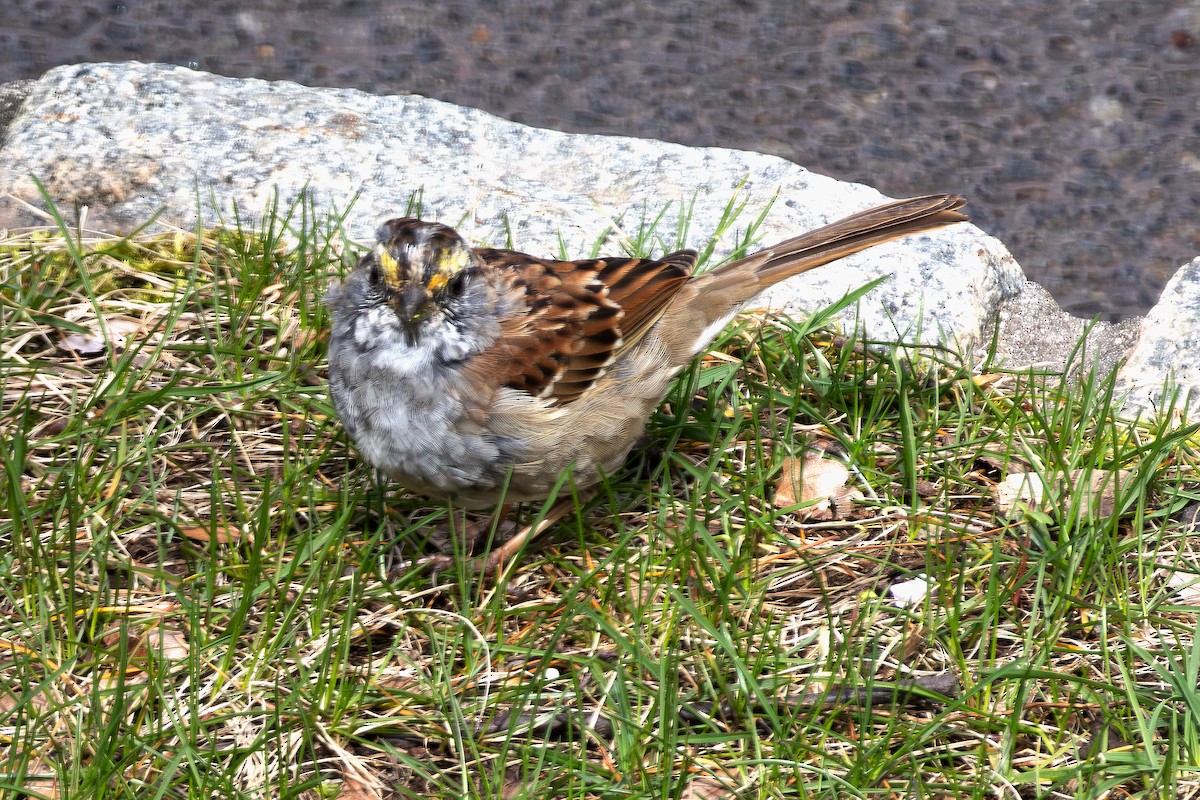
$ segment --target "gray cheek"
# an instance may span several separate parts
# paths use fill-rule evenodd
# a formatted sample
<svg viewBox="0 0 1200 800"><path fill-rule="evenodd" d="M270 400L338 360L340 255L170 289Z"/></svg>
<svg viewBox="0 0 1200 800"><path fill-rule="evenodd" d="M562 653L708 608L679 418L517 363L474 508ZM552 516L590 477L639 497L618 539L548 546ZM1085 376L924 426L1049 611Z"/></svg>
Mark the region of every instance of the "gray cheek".
<svg viewBox="0 0 1200 800"><path fill-rule="evenodd" d="M371 351L386 346L385 343L398 340L400 336L399 325L394 312L386 306L376 306L369 309L358 317L357 322L353 327L353 335L357 345L365 351Z"/></svg>

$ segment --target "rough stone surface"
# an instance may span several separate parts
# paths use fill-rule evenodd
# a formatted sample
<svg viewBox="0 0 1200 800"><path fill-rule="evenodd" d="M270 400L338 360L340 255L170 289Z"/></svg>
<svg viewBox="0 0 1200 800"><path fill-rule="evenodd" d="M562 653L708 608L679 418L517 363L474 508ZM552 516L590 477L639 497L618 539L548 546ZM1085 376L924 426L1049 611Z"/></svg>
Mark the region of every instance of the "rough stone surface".
<svg viewBox="0 0 1200 800"><path fill-rule="evenodd" d="M36 82L0 87L0 226L45 222L35 210L43 203L31 176L36 175L68 218L85 205L93 227L132 229L161 211L160 221L194 228L198 212L205 225L215 223L236 204L243 214L263 211L277 195L284 206L306 195L320 214L349 210L345 225L350 237L369 242L379 221L406 212L411 198L418 197L424 215L451 223L476 242L515 245L539 254L576 256L620 252L624 234L657 219L655 250L705 246L731 200L746 204L739 221L714 244L718 260L740 245L747 221L764 215L755 241L762 246L881 201L882 195L865 186L840 183L777 158L743 151L696 148L628 138L562 134L511 123L480 112L414 96L378 97L351 90L315 90L294 84L228 79L181 68L128 63L58 68ZM1145 320L1092 324L1065 313L1041 287L1024 281L1020 268L1000 243L966 224L879 248L789 282L760 298L760 304L782 311L819 309L882 274L888 278L859 304L858 323L872 339L953 343L969 358L996 336L1002 366L1108 373L1129 356L1118 375L1130 415L1163 408L1162 386L1178 388L1186 400L1200 388L1200 258L1180 270ZM677 218L686 205L692 221L681 241L675 236Z"/></svg>
<svg viewBox="0 0 1200 800"><path fill-rule="evenodd" d="M757 240L764 246L883 200L867 186L840 183L773 156L714 148L698 148L620 137L573 135L522 126L481 112L415 96L379 97L351 90L318 90L284 82L228 79L183 68L129 63L59 67L37 81L9 131L0 162L0 186L17 198L0 209L0 225L33 222L24 204L42 205L33 177L38 176L61 211L84 205L93 226L132 229L162 210L162 220L191 228L198 210L207 225L235 202L243 213L262 211L276 194L285 206L307 190L319 214L350 208L346 225L350 237L367 241L381 220L406 213L411 197L419 197L423 215L455 225L471 240L501 245L508 234L515 245L538 254L585 256L602 240L601 252L620 252L620 233L659 218L664 248L705 245L732 199L745 200L742 227L767 209ZM882 247L791 282L788 291L771 295L770 305L781 308L822 306L883 273L896 276L862 302L859 323L871 338L954 342L967 353L978 344L1000 302L1021 290L1021 269L998 241L966 225ZM692 218L685 242L675 241L676 220L685 205ZM727 255L737 244L737 228L717 242L715 257Z"/></svg>
<svg viewBox="0 0 1200 800"><path fill-rule="evenodd" d="M1098 377L1107 376L1117 368L1135 342L1141 323L1141 318L1133 318L1117 323L1085 320L1071 315L1060 308L1048 291L1036 283L1027 282L1021 292L1002 304L998 318L996 355L1000 365L1009 369L1028 369L1066 374L1075 380L1092 371Z"/></svg>
<svg viewBox="0 0 1200 800"><path fill-rule="evenodd" d="M4 141L5 135L12 120L20 110L25 99L31 91L34 84L34 80L22 80L8 83L0 84L0 142Z"/></svg>
<svg viewBox="0 0 1200 800"><path fill-rule="evenodd" d="M1168 283L1157 305L1146 315L1137 341L1118 375L1118 390L1127 394L1125 409L1131 415L1164 411L1171 405L1168 398L1177 391L1178 395L1173 410L1177 415L1196 417L1197 396L1200 391L1200 257L1179 269ZM1185 405L1191 408L1190 413L1183 415Z"/></svg>

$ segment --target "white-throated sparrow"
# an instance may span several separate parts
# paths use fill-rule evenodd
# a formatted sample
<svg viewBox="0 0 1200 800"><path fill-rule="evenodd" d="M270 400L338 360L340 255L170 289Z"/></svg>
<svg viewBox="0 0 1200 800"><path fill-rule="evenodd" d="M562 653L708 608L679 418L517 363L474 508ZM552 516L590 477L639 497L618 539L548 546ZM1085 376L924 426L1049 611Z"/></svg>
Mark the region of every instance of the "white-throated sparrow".
<svg viewBox="0 0 1200 800"><path fill-rule="evenodd" d="M573 470L576 487L586 487L621 465L675 376L711 342L743 303L776 282L880 243L965 220L960 196L938 195L903 200L872 208L699 275L692 275L696 253L685 249L657 260L620 258L574 261L547 260L508 250L472 248L449 226L411 218L390 220L377 231L378 243L325 299L333 315L329 357L331 395L340 418L365 460L406 490L472 507L546 498L566 470Z"/></svg>

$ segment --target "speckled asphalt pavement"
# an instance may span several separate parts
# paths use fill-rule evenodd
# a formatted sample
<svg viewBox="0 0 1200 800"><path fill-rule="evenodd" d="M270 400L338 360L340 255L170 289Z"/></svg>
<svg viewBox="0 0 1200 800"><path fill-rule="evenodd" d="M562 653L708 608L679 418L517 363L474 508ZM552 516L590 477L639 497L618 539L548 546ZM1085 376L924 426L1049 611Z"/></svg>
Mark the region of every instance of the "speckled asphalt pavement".
<svg viewBox="0 0 1200 800"><path fill-rule="evenodd" d="M893 196L950 190L968 195L975 222L1007 243L1031 278L1045 285L1069 311L1117 318L1149 308L1174 268L1200 254L1200 0L1132 3L1117 0L1031 2L839 0L759 0L668 2L645 0L464 0L442 3L376 0L235 2L6 0L0 8L0 82L36 76L55 64L134 59L182 64L227 75L296 80L309 85L353 87L377 93L413 92L483 109L520 122L570 131L622 134L775 153L826 174L868 183Z"/></svg>

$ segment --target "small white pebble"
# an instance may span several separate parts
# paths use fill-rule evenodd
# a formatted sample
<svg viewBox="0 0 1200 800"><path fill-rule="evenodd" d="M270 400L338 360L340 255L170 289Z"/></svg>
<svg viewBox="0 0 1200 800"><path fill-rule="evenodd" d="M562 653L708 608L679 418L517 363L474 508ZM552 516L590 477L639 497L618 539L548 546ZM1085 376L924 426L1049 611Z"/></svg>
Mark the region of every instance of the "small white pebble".
<svg viewBox="0 0 1200 800"><path fill-rule="evenodd" d="M1167 582L1168 587L1174 589L1177 599L1180 604L1196 606L1200 604L1200 577L1192 573L1186 572L1174 571Z"/></svg>
<svg viewBox="0 0 1200 800"><path fill-rule="evenodd" d="M925 575L918 575L917 577L908 581L893 584L889 589L894 601L894 605L903 608L918 604L923 601L929 591L930 585Z"/></svg>

